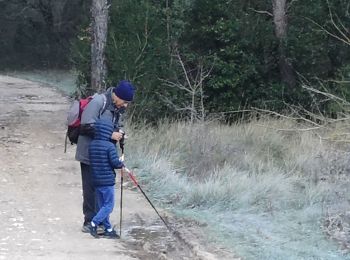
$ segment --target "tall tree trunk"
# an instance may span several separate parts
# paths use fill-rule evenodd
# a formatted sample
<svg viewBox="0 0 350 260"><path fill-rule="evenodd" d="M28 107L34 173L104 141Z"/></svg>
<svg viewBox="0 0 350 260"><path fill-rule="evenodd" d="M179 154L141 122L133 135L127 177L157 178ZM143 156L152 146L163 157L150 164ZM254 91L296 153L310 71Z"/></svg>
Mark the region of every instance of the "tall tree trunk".
<svg viewBox="0 0 350 260"><path fill-rule="evenodd" d="M91 50L91 89L87 92L102 92L105 88L106 66L104 53L107 39L108 19L108 10L109 6L107 0L93 0L91 9L92 15L92 26L91 31L92 35Z"/></svg>
<svg viewBox="0 0 350 260"><path fill-rule="evenodd" d="M275 34L279 41L279 68L281 76L282 81L290 87L295 87L296 83L295 75L294 74L294 70L292 66L288 61L285 52L285 43L287 35L287 30L288 24L286 10L287 12L287 0L272 0L273 8L273 19L275 27Z"/></svg>

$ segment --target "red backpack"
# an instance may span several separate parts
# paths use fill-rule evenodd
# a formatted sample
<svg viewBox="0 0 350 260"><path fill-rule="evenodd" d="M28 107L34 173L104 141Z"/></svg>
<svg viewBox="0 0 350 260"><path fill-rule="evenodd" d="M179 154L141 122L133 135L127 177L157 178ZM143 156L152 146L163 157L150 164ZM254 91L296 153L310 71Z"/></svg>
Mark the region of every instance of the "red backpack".
<svg viewBox="0 0 350 260"><path fill-rule="evenodd" d="M67 126L68 126L66 134L65 145L65 151L66 153L67 139L68 138L71 144L77 144L79 135L80 134L81 118L82 114L89 103L97 94L92 95L94 96L89 96L89 97L74 101L71 106L67 113ZM103 95L104 99L104 103L99 115L103 114L106 108L106 97L107 96Z"/></svg>

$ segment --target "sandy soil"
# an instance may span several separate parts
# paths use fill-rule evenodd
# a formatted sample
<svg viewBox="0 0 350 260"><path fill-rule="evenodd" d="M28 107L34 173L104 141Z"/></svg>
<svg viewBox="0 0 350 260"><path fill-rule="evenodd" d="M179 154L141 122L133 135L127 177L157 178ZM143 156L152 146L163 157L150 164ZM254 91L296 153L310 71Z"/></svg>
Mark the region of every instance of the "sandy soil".
<svg viewBox="0 0 350 260"><path fill-rule="evenodd" d="M0 234L0 259L150 259L237 259L224 250L205 242L205 235L196 223L174 218L161 209L161 215L166 215L169 222L176 223L175 227L178 232L177 238L166 229L153 210L139 192L126 185L123 203L124 207L122 236L121 240L96 239L80 231L83 217L81 208L82 200L81 181L79 165L74 159L75 147L70 145L64 154L65 118L70 101L52 88L35 83L0 75L0 220L3 225ZM119 230L119 204L118 202L110 218ZM119 201L119 188L117 183L117 197L115 201Z"/></svg>

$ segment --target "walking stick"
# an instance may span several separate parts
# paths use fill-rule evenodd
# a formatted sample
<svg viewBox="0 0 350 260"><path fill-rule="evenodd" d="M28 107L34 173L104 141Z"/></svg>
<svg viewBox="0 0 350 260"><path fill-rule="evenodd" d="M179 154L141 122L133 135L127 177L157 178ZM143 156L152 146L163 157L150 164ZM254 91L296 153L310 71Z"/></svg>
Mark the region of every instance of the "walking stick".
<svg viewBox="0 0 350 260"><path fill-rule="evenodd" d="M122 212L123 188L124 166L121 170L121 175L120 194L120 236L121 238L122 228ZM123 163L124 161L124 132L122 132L123 134L123 136L119 143L122 152L122 156L120 158Z"/></svg>
<svg viewBox="0 0 350 260"><path fill-rule="evenodd" d="M124 166L121 170L121 191L120 212L120 236L121 238L122 222L122 203L123 183L123 179L124 171L125 171L133 182L135 186L139 189L149 203L155 211L166 227L172 234L172 235L191 250L192 250L192 246L187 243L179 234L179 232L178 232L172 228L171 227L159 213L158 211L145 193L141 187L138 183L135 177L131 171L127 168ZM122 139L120 143L120 147L122 151L122 156L121 158L123 162L124 160L124 140Z"/></svg>
<svg viewBox="0 0 350 260"><path fill-rule="evenodd" d="M155 211L164 224L168 230L179 242L185 246L191 251L193 251L193 246L185 240L182 237L179 232L173 229L164 219L159 213L153 204L145 193L141 187L138 183L135 177L131 171L125 167L124 169L127 173L130 178L133 182L135 186L139 189L149 203Z"/></svg>
<svg viewBox="0 0 350 260"><path fill-rule="evenodd" d="M129 169L125 168L124 168L130 178L133 182L134 184L141 192L152 207L160 218L164 224L171 233L174 233L174 231L164 219L159 213L153 204L143 190L138 183L135 177Z"/></svg>
<svg viewBox="0 0 350 260"><path fill-rule="evenodd" d="M123 171L124 171L122 167L121 172L121 177L120 192L120 236L121 238L122 228L122 210L123 194L123 175L124 175Z"/></svg>

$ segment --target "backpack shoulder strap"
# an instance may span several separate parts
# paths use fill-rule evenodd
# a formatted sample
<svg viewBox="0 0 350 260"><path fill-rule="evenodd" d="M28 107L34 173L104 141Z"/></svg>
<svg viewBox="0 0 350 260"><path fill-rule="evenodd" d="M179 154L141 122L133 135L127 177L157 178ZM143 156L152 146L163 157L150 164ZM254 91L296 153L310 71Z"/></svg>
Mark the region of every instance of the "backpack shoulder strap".
<svg viewBox="0 0 350 260"><path fill-rule="evenodd" d="M103 100L103 105L100 111L99 116L99 117L106 111L107 107L107 98L105 94L102 94Z"/></svg>

